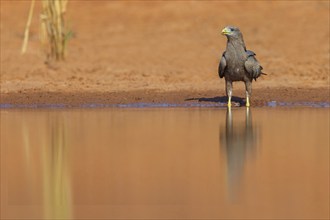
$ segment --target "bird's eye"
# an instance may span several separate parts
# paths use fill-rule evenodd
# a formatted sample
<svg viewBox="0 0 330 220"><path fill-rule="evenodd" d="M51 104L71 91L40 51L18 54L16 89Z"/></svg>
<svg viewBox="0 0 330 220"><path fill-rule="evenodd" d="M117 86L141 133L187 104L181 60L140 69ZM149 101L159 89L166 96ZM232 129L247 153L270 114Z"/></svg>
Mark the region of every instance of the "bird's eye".
<svg viewBox="0 0 330 220"><path fill-rule="evenodd" d="M235 29L234 28L230 28L230 31L235 31Z"/></svg>

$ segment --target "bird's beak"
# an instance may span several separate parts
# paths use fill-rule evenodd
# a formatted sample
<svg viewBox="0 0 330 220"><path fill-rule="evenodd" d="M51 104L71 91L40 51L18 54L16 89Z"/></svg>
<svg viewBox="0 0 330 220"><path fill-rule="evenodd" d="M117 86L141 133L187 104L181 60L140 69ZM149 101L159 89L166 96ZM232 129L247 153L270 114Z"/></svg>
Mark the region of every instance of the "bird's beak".
<svg viewBox="0 0 330 220"><path fill-rule="evenodd" d="M230 33L231 32L227 27L223 29L221 33L224 35L226 35Z"/></svg>

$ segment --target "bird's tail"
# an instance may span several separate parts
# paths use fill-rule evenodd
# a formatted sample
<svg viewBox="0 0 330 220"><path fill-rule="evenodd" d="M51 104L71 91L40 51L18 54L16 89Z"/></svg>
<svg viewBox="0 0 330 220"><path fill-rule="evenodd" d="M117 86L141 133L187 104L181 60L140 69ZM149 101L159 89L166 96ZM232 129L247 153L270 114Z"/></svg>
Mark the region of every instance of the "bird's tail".
<svg viewBox="0 0 330 220"><path fill-rule="evenodd" d="M265 73L260 71L260 72L256 77L252 78L256 81L259 76L264 75L269 75Z"/></svg>

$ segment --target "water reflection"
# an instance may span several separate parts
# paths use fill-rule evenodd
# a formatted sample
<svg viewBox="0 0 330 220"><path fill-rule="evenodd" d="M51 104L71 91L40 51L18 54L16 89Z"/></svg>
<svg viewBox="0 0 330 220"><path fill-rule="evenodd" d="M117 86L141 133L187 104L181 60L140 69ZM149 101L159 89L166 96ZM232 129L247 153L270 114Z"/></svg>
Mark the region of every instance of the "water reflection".
<svg viewBox="0 0 330 220"><path fill-rule="evenodd" d="M41 163L28 167L27 173L34 173L34 170L38 169L37 166L41 166L42 180L41 178L42 190L42 197L44 209L44 213L43 214L45 219L69 219L71 216L71 188L69 171L68 150L67 139L68 141L67 127L65 124L64 115L53 112L49 112L47 117L43 121L43 125L38 134L39 138L37 143L35 143L34 136L36 127L34 125L23 119L23 135L24 139L23 146L25 150L25 158L28 163L31 158ZM34 146L39 149L40 154L34 154L33 149L30 148L34 141Z"/></svg>
<svg viewBox="0 0 330 220"><path fill-rule="evenodd" d="M247 158L253 156L255 153L257 135L252 122L252 117L251 110L247 106L245 114L245 123L238 123L233 126L233 116L231 108L227 108L226 117L225 129L220 129L220 146L221 150L225 156L224 160L226 161L227 169L227 185L228 195L230 200L235 200L238 194L239 187L242 180L244 168Z"/></svg>
<svg viewBox="0 0 330 220"><path fill-rule="evenodd" d="M68 137L65 124L64 118L62 114L56 114L49 118L50 136L50 140L49 147L45 146L43 154L44 174L44 187L45 215L46 219L66 219L70 218L71 193L69 173L68 162L68 147L67 143Z"/></svg>
<svg viewBox="0 0 330 220"><path fill-rule="evenodd" d="M234 108L226 110L222 108L198 109L163 109L44 110L18 110L0 111L0 178L0 219L183 219L329 219L329 109L307 109Z"/></svg>

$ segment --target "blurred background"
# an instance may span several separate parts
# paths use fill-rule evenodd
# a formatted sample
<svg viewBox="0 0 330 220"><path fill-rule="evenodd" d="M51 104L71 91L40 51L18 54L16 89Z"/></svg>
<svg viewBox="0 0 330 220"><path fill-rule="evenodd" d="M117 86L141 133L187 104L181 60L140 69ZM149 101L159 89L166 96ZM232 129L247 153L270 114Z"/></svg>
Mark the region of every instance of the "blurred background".
<svg viewBox="0 0 330 220"><path fill-rule="evenodd" d="M326 87L329 82L329 1L250 1L246 2L238 1L169 1L69 1L65 15L66 25L73 35L69 41L66 61L50 69L44 64L45 58L40 41L40 17L41 3L36 0L35 11L31 22L29 43L25 56L20 54L31 1L1 1L1 92L9 92L21 90L76 91L126 91L146 89L153 89L164 91L219 89L223 92L223 83L218 78L217 73L218 63L226 44L226 38L220 34L222 27L231 24L241 28L247 48L254 51L268 76L258 81L253 88L276 87Z"/></svg>

